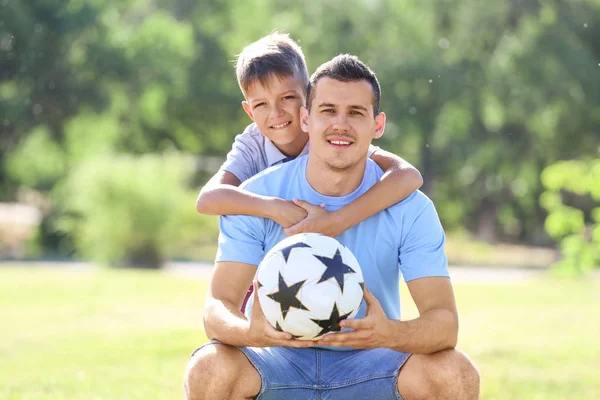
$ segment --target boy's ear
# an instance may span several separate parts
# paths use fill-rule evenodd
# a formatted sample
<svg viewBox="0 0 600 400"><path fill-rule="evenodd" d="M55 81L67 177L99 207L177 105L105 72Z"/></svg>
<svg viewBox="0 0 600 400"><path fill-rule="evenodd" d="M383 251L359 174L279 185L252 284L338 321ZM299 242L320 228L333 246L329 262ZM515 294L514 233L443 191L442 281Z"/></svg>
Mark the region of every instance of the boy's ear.
<svg viewBox="0 0 600 400"><path fill-rule="evenodd" d="M386 120L386 116L385 113L381 112L375 118L376 128L374 138L377 139L381 138L383 136L385 127Z"/></svg>
<svg viewBox="0 0 600 400"><path fill-rule="evenodd" d="M254 121L253 114L250 106L248 102L246 101L242 101L242 103L241 103L244 110L251 120Z"/></svg>
<svg viewBox="0 0 600 400"><path fill-rule="evenodd" d="M300 122L301 128L304 132L308 133L308 115L309 113L306 107L302 106L300 112Z"/></svg>

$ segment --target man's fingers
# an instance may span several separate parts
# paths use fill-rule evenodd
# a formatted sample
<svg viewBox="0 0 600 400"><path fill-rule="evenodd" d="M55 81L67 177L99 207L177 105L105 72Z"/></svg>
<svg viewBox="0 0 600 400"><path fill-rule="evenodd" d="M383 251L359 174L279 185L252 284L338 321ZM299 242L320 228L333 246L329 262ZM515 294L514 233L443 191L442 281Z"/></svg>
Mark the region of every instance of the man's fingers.
<svg viewBox="0 0 600 400"><path fill-rule="evenodd" d="M345 328L351 328L356 330L367 329L372 329L373 327L373 322L369 319L364 318L362 319L348 319L342 320L339 325Z"/></svg>
<svg viewBox="0 0 600 400"><path fill-rule="evenodd" d="M365 300L367 307L367 314L369 314L376 310L383 310L381 304L368 288L365 286L363 293L363 296Z"/></svg>

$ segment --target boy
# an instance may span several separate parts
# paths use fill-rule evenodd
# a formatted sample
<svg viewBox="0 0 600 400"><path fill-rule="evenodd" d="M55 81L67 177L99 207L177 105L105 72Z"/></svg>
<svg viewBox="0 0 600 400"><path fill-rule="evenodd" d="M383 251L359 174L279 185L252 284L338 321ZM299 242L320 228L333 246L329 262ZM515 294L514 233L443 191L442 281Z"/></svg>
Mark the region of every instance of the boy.
<svg viewBox="0 0 600 400"><path fill-rule="evenodd" d="M245 99L242 103L243 109L254 123L248 126L242 134L237 136L225 162L220 169L202 189L196 203L197 212L208 215L250 215L271 219L283 227L287 236L305 232L313 232L335 237L362 221L399 202L421 187L423 182L420 172L400 157L371 145L368 156L385 171L378 183L355 201L337 211L327 212L327 203L316 206L300 200L287 201L279 198L256 195L238 187L244 181L267 168L293 159L308 152L308 134L300 127L300 109L305 105L309 76L302 50L287 34L273 33L247 46L239 55L236 64L237 80ZM339 146L352 146L352 142L343 140L343 135L348 126L338 126L341 139L332 144ZM253 291L250 287L246 300Z"/></svg>

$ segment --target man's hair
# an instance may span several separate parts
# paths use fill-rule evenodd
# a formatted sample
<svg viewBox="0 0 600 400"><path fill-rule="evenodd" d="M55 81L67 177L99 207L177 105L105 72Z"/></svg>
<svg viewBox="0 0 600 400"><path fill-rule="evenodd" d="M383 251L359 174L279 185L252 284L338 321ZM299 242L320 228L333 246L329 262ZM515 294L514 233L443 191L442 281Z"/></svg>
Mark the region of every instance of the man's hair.
<svg viewBox="0 0 600 400"><path fill-rule="evenodd" d="M235 64L237 81L243 93L246 94L250 86L257 81L263 85L267 84L269 79L274 75L281 79L282 78L297 76L302 80L305 91L308 84L308 72L303 52L298 44L286 34L274 32L245 47L239 55Z"/></svg>
<svg viewBox="0 0 600 400"><path fill-rule="evenodd" d="M340 54L329 61L321 65L312 75L309 82L307 92L307 105L309 112L314 96L316 85L320 79L326 77L340 81L345 82L367 81L371 85L373 93L373 110L374 116L378 115L380 111L380 104L381 92L378 80L374 72L356 56L347 54Z"/></svg>

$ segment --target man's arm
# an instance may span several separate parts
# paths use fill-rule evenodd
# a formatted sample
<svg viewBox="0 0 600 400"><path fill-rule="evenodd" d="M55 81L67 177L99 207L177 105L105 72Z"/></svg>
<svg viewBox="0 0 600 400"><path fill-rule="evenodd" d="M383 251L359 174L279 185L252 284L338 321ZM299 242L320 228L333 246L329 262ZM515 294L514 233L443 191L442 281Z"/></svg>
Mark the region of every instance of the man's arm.
<svg viewBox="0 0 600 400"><path fill-rule="evenodd" d="M371 292L367 289L364 296L367 306L367 313L364 319L346 320L340 322L340 326L354 329L354 331L328 335L319 341L318 345L342 347L367 348L388 348L413 354L427 354L456 347L458 331L458 317L452 287L448 278L442 277L429 277L408 282L408 286L420 314L418 318L408 321L392 320L388 319L381 305Z"/></svg>
<svg viewBox="0 0 600 400"><path fill-rule="evenodd" d="M308 212L308 217L286 230L286 235L291 235L304 232L315 232L334 237L372 216L403 200L422 186L423 180L419 171L409 163L400 157L392 153L379 149L370 156L385 172L377 183L365 193L351 203L335 211L329 213L316 207L312 207L308 204L303 202L295 202Z"/></svg>
<svg viewBox="0 0 600 400"><path fill-rule="evenodd" d="M285 228L298 222L306 217L306 211L291 202L278 198L255 194L238 187L242 183L235 175L228 171L220 169L201 190L196 201L196 208L199 213L207 215L250 215L274 220Z"/></svg>
<svg viewBox="0 0 600 400"><path fill-rule="evenodd" d="M210 283L203 318L205 330L208 338L218 340L223 343L235 346L267 347L272 346L305 347L313 346L315 342L294 340L289 333L280 332L273 328L264 317L255 291L255 295L251 319L249 320L241 313L240 308L248 287L251 283L256 271L257 266L238 262L216 262Z"/></svg>
<svg viewBox="0 0 600 400"><path fill-rule="evenodd" d="M401 351L417 354L426 354L456 347L458 335L458 315L452 286L449 278L441 277L431 277L414 280L406 283L419 312L419 317L409 321L401 321L391 320L392 326L392 332L389 347Z"/></svg>

